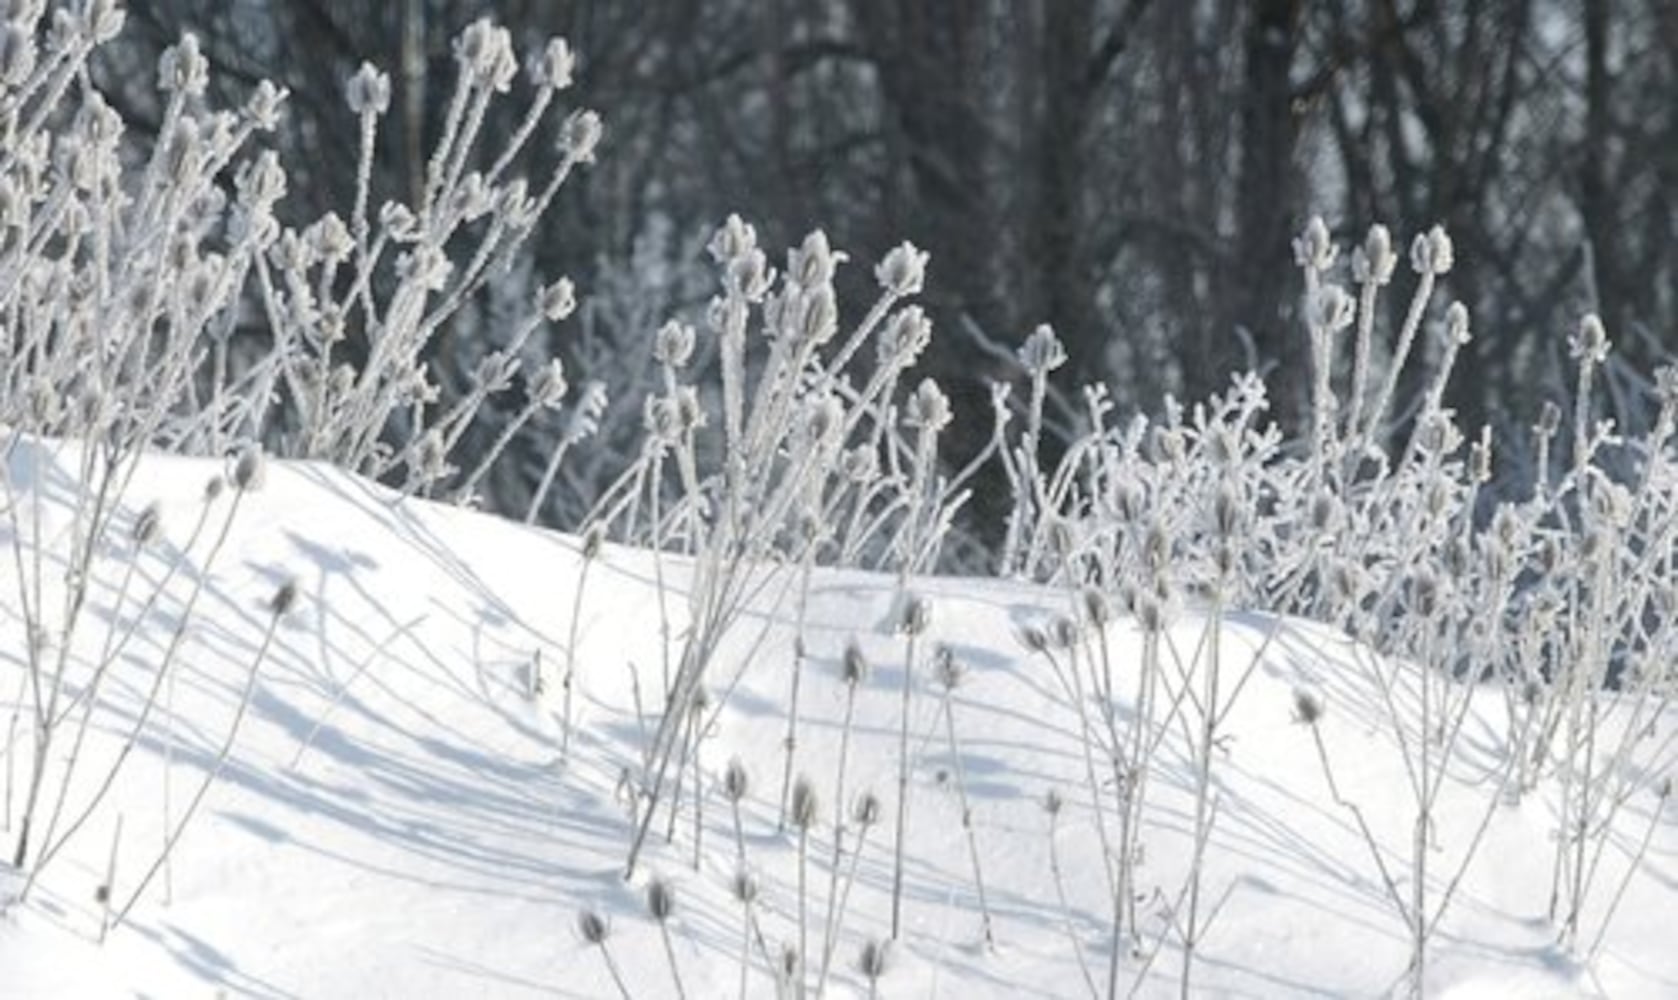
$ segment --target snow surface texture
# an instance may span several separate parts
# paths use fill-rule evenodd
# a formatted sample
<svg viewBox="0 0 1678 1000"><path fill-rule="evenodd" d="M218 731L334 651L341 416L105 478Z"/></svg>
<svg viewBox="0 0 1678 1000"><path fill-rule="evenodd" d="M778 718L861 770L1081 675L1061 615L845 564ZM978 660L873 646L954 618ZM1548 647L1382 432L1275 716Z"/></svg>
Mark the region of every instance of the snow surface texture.
<svg viewBox="0 0 1678 1000"><path fill-rule="evenodd" d="M0 997L615 997L602 956L574 930L583 907L610 919L610 950L635 998L675 995L664 944L642 901L651 874L675 885L672 945L689 998L738 996L742 909L729 893L737 846L721 773L737 755L753 780L742 807L747 860L762 884L756 911L772 950L797 937L797 836L776 831L788 681L797 636L786 595L763 593L734 629L707 682L716 691L740 673L698 755L705 785L702 864L694 871L690 802L668 843L662 814L634 883L622 880L631 827L619 776L638 763L657 717L636 718L636 691L656 692L662 667L654 565L650 553L606 545L589 571L578 628L576 728L568 766L559 768L559 687L583 557L576 539L394 494L325 465L278 463L244 503L193 620L171 704L150 725L114 796L29 896L0 916ZM1070 940L1075 937L1103 990L1112 930L1074 709L1043 659L1021 649L1015 630L1066 612L1065 591L986 580L913 580L932 612L916 652L903 936L877 986L880 997L1072 997L1088 995ZM1223 629L1225 653L1236 664L1273 635L1226 723L1213 772L1219 811L1205 858L1205 892L1213 913L1194 976L1197 996L1379 996L1403 980L1410 945L1351 817L1330 798L1309 729L1292 719L1299 684L1320 692L1327 710L1319 725L1344 798L1360 804L1405 892L1409 838L1402 760L1347 639L1312 624L1231 614ZM1547 919L1554 803L1542 792L1495 810L1487 836L1430 950L1427 995L1446 997L1677 996L1678 834L1670 801L1634 796L1604 856L1603 886L1617 886L1655 809L1667 811L1594 960L1568 959ZM803 640L808 656L797 764L819 793L809 866L812 937L819 941L828 888L834 766L845 699L838 664L853 636L873 667L858 694L847 787L879 794L886 816L865 844L827 995L868 995L857 953L889 930L898 711L906 641L891 630L896 580L862 573L817 571ZM1176 996L1180 957L1162 923L1192 858L1194 765L1175 738L1157 755L1138 881L1143 938L1167 941L1155 960L1124 954L1120 992ZM267 602L284 575L296 574L303 599L281 623L232 755L174 856L168 894L160 878L101 946L97 897L119 814L123 825L113 895L124 897L162 846L161 793L167 736L177 805L212 764L270 617ZM150 456L127 492L125 520L154 498L171 514L165 545L139 566L154 581L197 510L217 463ZM90 755L112 754L191 582L187 568L112 673ZM1495 787L1491 754L1504 731L1502 698L1477 698L1438 814L1478 818ZM985 948L932 655L942 643L967 670L953 704L997 945ZM23 444L12 468L40 468L24 498L62 517L76 465L59 454L36 466ZM0 607L0 707L8 716L23 661L17 608ZM1064 795L1056 836L1070 909L1062 911L1050 872L1046 791ZM1122 618L1108 626L1122 692L1141 640ZM1440 837L1437 893L1475 820L1452 820ZM111 614L119 558L108 558L90 594L96 622ZM749 996L775 996L767 965L753 949ZM551 679L542 698L529 696L537 651ZM1189 614L1173 628L1190 649L1204 624ZM15 603L17 564L7 555L0 592ZM683 564L665 559L666 584L681 591ZM21 881L0 863L1 900ZM1583 923L1590 940L1610 892Z"/></svg>

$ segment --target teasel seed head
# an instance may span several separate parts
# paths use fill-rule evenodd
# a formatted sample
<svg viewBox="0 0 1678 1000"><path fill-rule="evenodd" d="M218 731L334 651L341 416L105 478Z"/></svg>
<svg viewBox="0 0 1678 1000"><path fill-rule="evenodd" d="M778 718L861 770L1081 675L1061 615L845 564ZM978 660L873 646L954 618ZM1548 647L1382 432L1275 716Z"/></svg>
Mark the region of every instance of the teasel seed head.
<svg viewBox="0 0 1678 1000"><path fill-rule="evenodd" d="M868 662L856 638L852 637L847 642L841 660L841 676L845 683L853 688L865 682L869 668Z"/></svg>
<svg viewBox="0 0 1678 1000"><path fill-rule="evenodd" d="M795 782L791 793L790 810L794 825L806 832L816 825L819 809L819 802L813 782L806 776L800 775Z"/></svg>
<svg viewBox="0 0 1678 1000"><path fill-rule="evenodd" d="M649 881L646 891L646 903L649 914L658 922L664 923L673 915L676 904L674 887L663 877L655 877Z"/></svg>
<svg viewBox="0 0 1678 1000"><path fill-rule="evenodd" d="M578 912L576 924L579 935L590 945L602 946L610 936L610 922L595 910L586 909Z"/></svg>
<svg viewBox="0 0 1678 1000"><path fill-rule="evenodd" d="M853 820L862 827L870 827L879 821L883 813L883 806L877 795L870 790L862 793L857 799L853 807L852 814Z"/></svg>

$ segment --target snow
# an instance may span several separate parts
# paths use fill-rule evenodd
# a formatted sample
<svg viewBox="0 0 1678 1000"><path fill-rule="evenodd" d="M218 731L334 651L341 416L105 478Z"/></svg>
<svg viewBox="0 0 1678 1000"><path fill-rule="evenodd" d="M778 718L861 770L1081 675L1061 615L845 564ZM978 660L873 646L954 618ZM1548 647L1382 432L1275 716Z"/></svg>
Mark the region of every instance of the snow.
<svg viewBox="0 0 1678 1000"><path fill-rule="evenodd" d="M0 915L0 997L615 997L602 957L574 931L578 909L592 906L611 920L610 948L636 998L675 995L662 941L641 900L647 877L658 873L676 885L673 944L689 998L738 996L741 907L729 896L736 844L720 774L737 754L753 778L743 815L749 864L763 883L757 911L772 948L797 937L797 837L776 827L788 691L797 635L790 594L769 587L735 626L707 681L715 693L741 673L700 753L706 787L702 863L696 872L687 793L674 839L666 843L663 814L633 882L622 879L632 825L618 786L657 722L635 720L635 691L657 692L663 667L656 581L664 576L679 630L683 560L607 545L588 573L578 626L576 728L569 760L561 767L559 685L583 560L578 539L392 493L325 465L274 463L262 488L245 497L191 624L170 712L159 711L110 799L27 898ZM933 608L929 632L917 643L904 937L878 987L882 997L1022 998L1088 996L1067 936L1068 919L1103 994L1111 930L1076 715L1044 660L1022 649L1014 631L1068 610L1066 591L998 580L912 580ZM1410 834L1403 761L1350 641L1320 625L1240 613L1224 623L1225 658L1235 672L1275 633L1234 707L1213 773L1219 812L1205 861L1207 904L1217 907L1194 972L1197 996L1376 996L1402 983L1410 945L1354 823L1329 795L1308 728L1291 719L1296 686L1321 691L1328 710L1320 725L1343 795L1362 808L1406 893ZM1636 794L1617 820L1583 938L1588 944L1655 808L1667 810L1598 953L1569 957L1547 917L1554 803L1544 791L1500 805L1430 952L1426 994L1443 998L1678 995L1678 952L1667 946L1678 909L1678 807ZM813 779L821 805L809 857L812 940L819 945L828 889L834 771L845 699L837 664L854 635L874 668L859 693L846 787L878 792L886 815L867 840L828 995L867 996L855 959L864 941L887 935L904 638L889 630L896 578L819 569L807 616L798 770ZM1174 997L1182 957L1161 916L1189 871L1194 802L1192 766L1180 735L1166 741L1152 776L1139 911L1146 939L1167 942L1149 968L1126 952L1119 990ZM270 618L265 603L289 573L304 599L281 623L232 754L173 856L171 886L160 877L102 945L97 901L118 815L123 823L114 895L124 899L160 850L166 745L175 814L213 762ZM1437 900L1494 790L1502 697L1478 691L1443 801L1429 897ZM114 755L203 558L198 548L113 673L89 754ZM997 939L985 949L930 653L941 643L969 670L953 704ZM217 463L151 455L124 496L129 517L154 498L168 511L168 542L182 545ZM0 725L23 666L16 561L0 565ZM51 525L65 523L74 453L44 454L40 476L26 443L13 460L14 479L43 487ZM102 640L126 550L115 543L100 561L87 645ZM1072 910L1063 917L1050 875L1044 794L1054 787L1065 797L1057 844ZM1121 693L1135 670L1141 638L1124 619L1109 626ZM1173 626L1179 647L1191 650L1205 621L1191 612ZM551 676L543 698L527 695L536 650ZM754 953L750 996L775 995L762 959ZM143 556L141 579L161 577L167 549ZM0 901L22 881L0 864Z"/></svg>

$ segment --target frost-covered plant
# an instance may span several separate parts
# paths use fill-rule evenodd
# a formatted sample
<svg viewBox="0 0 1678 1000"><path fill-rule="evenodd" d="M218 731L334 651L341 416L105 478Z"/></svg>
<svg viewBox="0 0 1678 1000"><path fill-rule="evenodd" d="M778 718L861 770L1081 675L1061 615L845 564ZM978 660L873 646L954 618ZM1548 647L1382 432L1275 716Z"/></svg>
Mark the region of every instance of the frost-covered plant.
<svg viewBox="0 0 1678 1000"><path fill-rule="evenodd" d="M0 414L3 496L23 639L18 645L19 684L6 748L8 833L20 760L26 770L11 857L34 880L97 812L158 720L158 693L171 690L197 605L243 496L260 478L259 442L283 455L325 458L420 492L439 489L475 412L523 366L518 350L541 325L562 320L574 309L575 293L564 278L537 290L506 351L480 360L471 386L438 386L432 360L447 356L450 321L521 246L572 169L591 160L601 132L598 116L582 110L564 120L558 149L532 182L514 174L541 159L527 147L572 69L571 51L556 39L534 60L527 114L499 148L485 148L485 111L518 72L508 33L484 20L468 27L455 46L459 80L417 204L371 206L370 161L391 88L385 75L365 65L345 86L361 147L354 206L292 229L278 220L288 181L278 155L254 147L284 111L285 89L258 81L242 106L223 110L206 104L209 62L190 34L168 49L158 64L161 119L149 148L135 142L87 69L95 49L119 33L124 15L115 0L10 4L2 14L8 70L0 85L7 140L0 158ZM157 553L166 525L155 508L133 515L125 500L141 457L148 448L220 457L235 454L230 505L218 480L184 546ZM81 750L87 733L106 724L109 667L130 652L155 606L180 601L172 632L117 727L120 746L109 763L90 771ZM516 432L566 396L562 369L546 358L533 361L525 404L453 486L469 498ZM169 788L175 736L165 717L164 869L193 807L176 818ZM73 487L67 500L48 499L40 485L50 463L63 463ZM119 579L101 640L89 613Z"/></svg>
<svg viewBox="0 0 1678 1000"><path fill-rule="evenodd" d="M1375 226L1349 256L1350 287L1336 283L1343 260L1325 224L1313 219L1292 248L1305 278L1300 310L1308 340L1310 414L1294 441L1265 419L1269 399L1259 378L1238 374L1224 393L1187 407L1169 399L1160 417L1113 420L1114 405L1099 386L1084 391L1086 433L1071 438L1054 468L1039 466L1046 376L1062 356L1051 330L1038 330L1019 351L1032 385L1022 424L999 452L1015 498L999 562L1006 572L1060 584L1078 607L1080 594L1108 595L1140 625L1144 643L1130 732L1101 718L1115 696L1087 641L1080 654L1053 636L1073 623L1024 631L1027 649L1047 656L1079 718L1082 743L1110 753L1120 797L1119 849L1112 852L1099 797L1094 815L1120 914L1152 752L1173 728L1182 732L1196 771L1194 856L1201 856L1215 810L1207 797L1219 728L1287 615L1303 615L1343 627L1357 642L1352 659L1376 695L1409 778L1409 899L1393 899L1412 940L1411 984L1423 981L1426 951L1500 802L1540 790L1560 795L1550 907L1565 942L1575 942L1601 858L1637 776L1671 766L1675 747L1642 738L1674 693L1669 652L1678 646L1678 588L1670 563L1674 526L1672 438L1678 425L1678 375L1663 371L1655 380L1658 410L1645 436L1629 441L1595 419L1594 390L1610 344L1600 321L1587 316L1569 343L1577 371L1569 412L1547 403L1534 434L1535 475L1529 495L1491 494L1495 460L1489 432L1465 432L1446 403L1446 386L1471 330L1466 308L1433 301L1456 256L1450 238L1437 227L1414 238L1407 258L1414 285L1390 336L1382 331L1380 298L1404 263L1386 228ZM1441 793L1463 763L1463 735L1476 689L1491 688L1505 705L1504 744L1490 771L1495 787L1485 812L1470 817L1440 816ZM1230 673L1219 649L1223 611L1239 606L1277 615L1246 667ZM1166 624L1182 608L1206 624L1192 652L1179 649ZM1188 885L1185 961L1195 939L1196 862ZM1379 860L1393 831L1364 833ZM1414 399L1399 399L1408 372L1416 372ZM1088 624L1104 616L1098 604L1081 615Z"/></svg>
<svg viewBox="0 0 1678 1000"><path fill-rule="evenodd" d="M678 324L661 331L657 350L665 392L646 404L647 437L641 456L602 497L590 519L623 539L683 550L694 557L693 582L687 591L687 628L642 784L651 807L632 837L626 869L634 871L652 814L664 797L687 709L747 599L772 589L783 573L831 551L842 565L873 559L907 574L933 565L941 536L965 495L937 471L937 436L949 420L948 402L930 381L915 390L900 418L894 398L899 379L925 346L930 325L917 308L898 305L920 290L926 256L905 243L875 268L880 294L856 328L841 340L833 273L845 259L817 232L792 251L778 283L750 225L732 216L711 241L709 251L723 271L722 288L708 310L721 395L715 421L702 405L696 387L678 381L694 353L695 332ZM872 337L878 346L874 367L860 387L852 383L858 354ZM768 337L765 356L747 350L747 333L756 316Z"/></svg>

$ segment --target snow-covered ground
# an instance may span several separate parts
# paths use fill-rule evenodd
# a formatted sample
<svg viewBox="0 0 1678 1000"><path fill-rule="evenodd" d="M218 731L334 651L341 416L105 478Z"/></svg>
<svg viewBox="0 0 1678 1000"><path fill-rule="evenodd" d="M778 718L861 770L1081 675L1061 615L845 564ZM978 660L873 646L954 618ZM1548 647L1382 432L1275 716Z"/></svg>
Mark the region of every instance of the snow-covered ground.
<svg viewBox="0 0 1678 1000"><path fill-rule="evenodd" d="M771 949L798 938L798 837L777 830L787 704L797 636L789 594L764 592L740 619L706 680L723 707L699 754L704 786L700 864L696 871L690 793L668 842L663 814L634 881L622 879L632 826L619 779L638 764L657 717L635 715L663 684L658 578L680 629L682 563L608 545L589 569L577 627L577 726L568 763L560 767L560 687L583 560L577 539L391 493L327 466L274 463L262 489L245 497L191 621L177 679L110 797L23 902L0 916L0 997L613 997L603 956L574 929L584 907L610 918L609 948L635 998L676 995L663 941L642 900L647 878L662 875L676 887L671 941L688 998L739 996L742 908L729 894L737 847L721 773L737 755L752 778L743 813L746 860L762 881L757 913ZM1076 713L1045 660L1022 649L1015 631L1068 610L1065 591L993 580L912 580L931 605L931 626L916 646L903 936L877 989L884 998L1087 997L1073 940L1105 996L1112 924ZM1213 771L1218 813L1205 858L1205 905L1214 908L1194 973L1197 996L1378 996L1404 977L1410 944L1350 813L1331 798L1309 729L1292 718L1300 684L1323 694L1321 733L1344 798L1360 806L1406 894L1411 823L1403 761L1362 662L1342 637L1318 625L1239 614L1226 623L1224 654L1233 678L1268 634L1274 636L1231 712ZM1499 806L1430 951L1426 993L1437 997L1678 996L1678 806L1636 793L1616 820L1581 936L1586 950L1656 808L1667 810L1596 955L1568 957L1548 920L1554 806L1545 791ZM886 810L864 845L828 996L867 996L858 951L889 930L899 711L906 642L890 628L897 580L855 572L817 571L808 610L797 770L812 779L820 800L807 863L810 947L818 951L829 892L835 770L845 698L837 669L852 636L873 667L859 693L846 792L875 790ZM1122 955L1119 993L1175 996L1182 957L1164 922L1190 867L1194 780L1184 738L1164 741L1152 775L1140 878L1143 955ZM166 758L175 816L214 760L271 617L266 602L289 574L303 599L279 625L231 756L162 875L102 945L98 893L121 818L113 898L123 901L161 850ZM1430 897L1442 895L1497 783L1502 696L1478 694L1441 805ZM207 546L200 543L112 672L73 803L86 797L139 705ZM139 581L156 581L188 534L217 463L150 457L125 495L124 523L155 498L167 513L166 542L141 557ZM933 657L940 643L968 670L952 702L996 939L985 948ZM0 588L0 727L24 690L18 583L27 520L6 522ZM12 463L22 505L68 499L75 467L62 455L37 466L25 449ZM124 542L102 558L83 641L98 649L127 557ZM1119 691L1129 691L1141 640L1123 618L1109 626ZM1065 798L1056 841L1069 906L1057 901L1044 796L1053 788ZM775 996L775 985L753 945L748 995ZM538 651L550 678L546 696L531 698L529 670ZM1203 623L1190 613L1174 626L1180 647L1193 648ZM15 791L0 844L12 853L20 796ZM66 512L51 506L45 547Z"/></svg>

